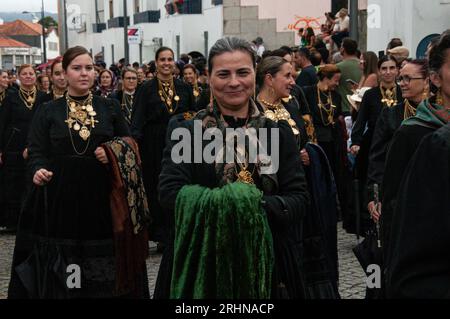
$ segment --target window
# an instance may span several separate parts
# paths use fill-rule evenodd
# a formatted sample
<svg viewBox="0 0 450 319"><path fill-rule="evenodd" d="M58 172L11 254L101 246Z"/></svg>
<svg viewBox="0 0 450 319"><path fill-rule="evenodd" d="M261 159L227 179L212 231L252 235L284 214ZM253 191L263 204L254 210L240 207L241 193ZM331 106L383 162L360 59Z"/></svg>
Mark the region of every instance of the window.
<svg viewBox="0 0 450 319"><path fill-rule="evenodd" d="M105 23L105 12L104 1L102 0L96 0L97 2L97 10L96 23Z"/></svg>
<svg viewBox="0 0 450 319"><path fill-rule="evenodd" d="M16 55L15 60L15 64L20 66L21 65L25 63L25 56L21 55Z"/></svg>
<svg viewBox="0 0 450 319"><path fill-rule="evenodd" d="M109 5L110 19L114 18L113 2L113 0L109 0Z"/></svg>
<svg viewBox="0 0 450 319"><path fill-rule="evenodd" d="M140 0L134 0L134 13L139 13L140 11Z"/></svg>

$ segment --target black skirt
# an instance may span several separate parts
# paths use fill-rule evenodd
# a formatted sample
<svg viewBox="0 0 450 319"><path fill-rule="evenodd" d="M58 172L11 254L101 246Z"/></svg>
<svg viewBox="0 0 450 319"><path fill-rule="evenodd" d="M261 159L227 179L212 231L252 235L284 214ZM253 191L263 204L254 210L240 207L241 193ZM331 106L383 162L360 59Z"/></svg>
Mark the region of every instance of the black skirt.
<svg viewBox="0 0 450 319"><path fill-rule="evenodd" d="M0 169L0 226L4 226L10 229L15 229L17 225L22 203L26 192L26 164L21 153L15 152L9 152L2 155L3 164Z"/></svg>
<svg viewBox="0 0 450 319"><path fill-rule="evenodd" d="M97 298L120 297L115 292L115 261L110 204L110 185L107 167L93 157L68 156L56 158L50 168L54 176L45 188L34 186L30 191L20 218L14 253L10 285L8 298ZM148 296L148 287L146 287L146 272L144 278L140 278L142 283L142 297ZM75 277L68 277L74 274L78 268L80 275L79 286Z"/></svg>

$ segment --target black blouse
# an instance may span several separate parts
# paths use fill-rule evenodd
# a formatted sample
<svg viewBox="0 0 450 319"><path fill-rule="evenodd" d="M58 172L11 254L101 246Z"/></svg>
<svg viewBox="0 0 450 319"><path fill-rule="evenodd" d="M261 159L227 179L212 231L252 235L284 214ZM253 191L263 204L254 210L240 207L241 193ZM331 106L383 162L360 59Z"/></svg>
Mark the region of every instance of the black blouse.
<svg viewBox="0 0 450 319"><path fill-rule="evenodd" d="M383 97L379 86L368 90L364 95L360 107L356 121L352 130L351 141L352 139L352 145L361 145L363 140L363 136L367 136L371 140L374 132L376 123L381 111L385 106L381 101ZM401 91L398 85L396 89L397 90L396 94L398 102L402 100ZM367 131L365 130L367 124Z"/></svg>
<svg viewBox="0 0 450 319"><path fill-rule="evenodd" d="M94 110L97 114L94 119L98 121L92 129L90 138L85 142L74 129L69 129L66 122L68 115L68 109L66 100L64 97L45 104L41 107L34 118L29 137L29 164L33 173L41 168L49 168L51 162L54 157L69 156L77 156L75 149L79 152L83 152L87 145L87 149L83 156L95 157L94 152L99 145L118 136L131 136L125 120L121 112L119 103L115 100L103 98L98 96L93 96L93 106ZM78 98L84 100L87 96Z"/></svg>
<svg viewBox="0 0 450 319"><path fill-rule="evenodd" d="M169 112L167 107L161 99L158 93L158 79L153 79L143 83L136 95L136 99L132 116L131 131L133 136L140 140L143 136L144 127L149 124L162 125L166 127L170 119L173 115L189 111L195 111L195 104L193 101L193 95L191 87L187 84L179 80L174 80L175 90L180 99L177 103L174 100L173 113Z"/></svg>
<svg viewBox="0 0 450 319"><path fill-rule="evenodd" d="M31 109L27 107L20 97L19 90L9 90L4 100L0 109L0 153L7 152L23 152L26 147L27 138L33 116L42 104L50 100L50 96L48 94L38 91L36 97L35 103Z"/></svg>
<svg viewBox="0 0 450 319"><path fill-rule="evenodd" d="M316 135L319 142L330 142L334 140L333 135L333 130L335 125L325 125L327 121L328 116L326 112L319 107L318 102L317 85L306 87L304 89L305 96L309 106L310 110L310 114L312 117ZM336 92L331 90L331 96L332 102L336 107L333 114L333 118L336 123L338 117L342 115L341 96ZM324 105L328 104L327 103L327 98L325 94L321 94L321 100Z"/></svg>

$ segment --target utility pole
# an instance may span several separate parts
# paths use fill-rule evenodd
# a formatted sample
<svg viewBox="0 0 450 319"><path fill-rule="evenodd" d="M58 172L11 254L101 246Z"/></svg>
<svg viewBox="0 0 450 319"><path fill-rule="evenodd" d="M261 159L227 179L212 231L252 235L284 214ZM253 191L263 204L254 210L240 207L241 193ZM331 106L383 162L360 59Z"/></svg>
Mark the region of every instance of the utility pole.
<svg viewBox="0 0 450 319"><path fill-rule="evenodd" d="M125 61L125 67L129 62L129 52L128 37L128 33L127 14L127 0L123 0L124 14L124 47L125 57L124 55Z"/></svg>
<svg viewBox="0 0 450 319"><path fill-rule="evenodd" d="M44 1L42 0L41 3L42 4L41 9L41 17L42 31L43 49L43 63L45 63L47 62L46 45L45 29L44 22Z"/></svg>
<svg viewBox="0 0 450 319"><path fill-rule="evenodd" d="M359 15L358 4L358 0L350 0L350 37L356 41L358 41L359 37L358 32L358 25Z"/></svg>

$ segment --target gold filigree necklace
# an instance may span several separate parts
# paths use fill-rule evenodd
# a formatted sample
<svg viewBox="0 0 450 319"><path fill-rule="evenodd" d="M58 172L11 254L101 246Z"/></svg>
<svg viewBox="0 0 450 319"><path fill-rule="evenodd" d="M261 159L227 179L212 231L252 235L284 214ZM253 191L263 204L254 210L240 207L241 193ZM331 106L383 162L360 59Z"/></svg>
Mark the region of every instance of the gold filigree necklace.
<svg viewBox="0 0 450 319"><path fill-rule="evenodd" d="M66 111L67 113L67 120L64 121L68 124L69 133L74 150L78 155L82 155L86 152L89 145L92 128L95 128L95 123L98 123L98 120L95 120L96 112L94 111L92 102L93 98L92 92L89 92L88 97L83 101L78 101L69 96L69 94L66 95L67 107ZM72 133L72 129L78 132L79 136L85 141L89 139L89 140L83 152L79 152L76 148L73 141Z"/></svg>
<svg viewBox="0 0 450 319"><path fill-rule="evenodd" d="M249 164L249 160L247 154L247 153L244 149L244 163L240 163L240 162L237 156L237 152L235 150L235 155L236 163L240 168L239 173L237 170L235 164L235 173L237 178L237 182L241 182L247 184L254 184L254 180L253 180L252 176L255 170L255 165L253 168L253 172L248 171Z"/></svg>
<svg viewBox="0 0 450 319"><path fill-rule="evenodd" d="M60 98L63 97L66 91L67 90L63 90L61 91L55 88L54 88L52 92L53 92L53 99L55 100Z"/></svg>
<svg viewBox="0 0 450 319"><path fill-rule="evenodd" d="M171 114L177 109L178 105L178 103L180 99L175 90L175 87L173 78L171 76L171 78L168 82L158 79L160 78L157 79L158 83L158 93L162 102L164 102L165 105L169 113L170 114ZM175 100L176 106L174 109L173 106Z"/></svg>
<svg viewBox="0 0 450 319"><path fill-rule="evenodd" d="M283 120L287 121L291 128L294 134L295 135L299 135L300 133L295 121L292 119L290 113L284 108L282 103L281 102L275 103L271 103L263 99L259 96L258 97L258 101L259 99L260 103L264 104L268 107L267 108L264 112L265 117L275 122L278 122L279 120Z"/></svg>
<svg viewBox="0 0 450 319"><path fill-rule="evenodd" d="M382 98L381 102L387 106L387 107L391 107L397 104L397 100L396 93L397 92L396 85L394 85L392 89L384 89L382 85L380 83L380 89L382 97Z"/></svg>
<svg viewBox="0 0 450 319"><path fill-rule="evenodd" d="M36 99L37 91L36 87L32 87L34 88L30 91L28 91L20 87L19 90L19 96L22 101L29 110L31 110L33 107Z"/></svg>
<svg viewBox="0 0 450 319"><path fill-rule="evenodd" d="M193 87L193 94L195 98L198 98L200 94L200 90L198 84L197 80L196 82L195 80Z"/></svg>
<svg viewBox="0 0 450 319"><path fill-rule="evenodd" d="M126 114L126 119L129 124L131 124L131 119L132 109L134 101L134 93L129 94L124 91L122 93L122 101L121 105L123 110L125 110Z"/></svg>
<svg viewBox="0 0 450 319"><path fill-rule="evenodd" d="M321 92L319 88L319 86L317 86L318 103L319 111L321 117L322 123L326 126L333 125L335 124L334 119L334 112L336 107L333 103L330 90L329 92L328 90L327 100L327 104L325 105L324 105L321 99ZM327 117L327 118L326 122L323 117L323 113L322 110L326 113ZM330 107L328 109L326 105Z"/></svg>

